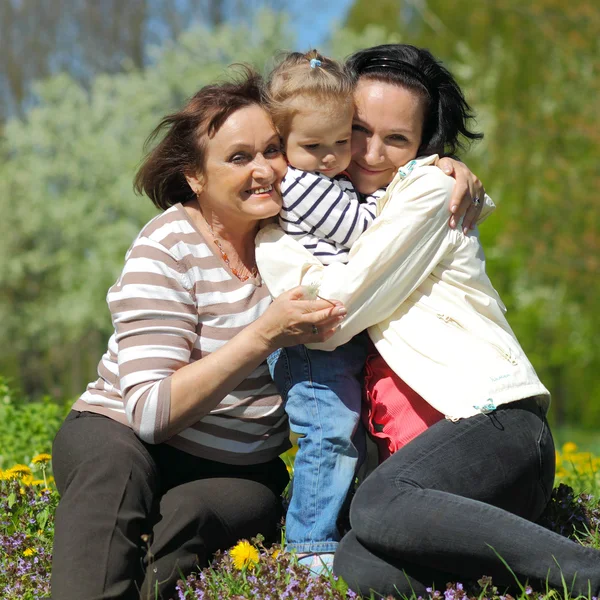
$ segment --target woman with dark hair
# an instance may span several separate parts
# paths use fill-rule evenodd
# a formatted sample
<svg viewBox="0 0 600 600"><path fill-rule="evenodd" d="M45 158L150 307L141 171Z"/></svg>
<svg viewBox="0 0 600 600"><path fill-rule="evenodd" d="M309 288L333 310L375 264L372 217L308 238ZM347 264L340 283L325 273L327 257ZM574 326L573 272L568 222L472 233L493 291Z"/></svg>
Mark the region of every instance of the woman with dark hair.
<svg viewBox="0 0 600 600"><path fill-rule="evenodd" d="M378 205L378 217L352 248L347 264L323 265L298 244L271 225L259 232L257 257L263 278L275 296L296 284L312 285L320 297L341 300L349 313L328 342L309 346L329 351L366 329L378 352L367 364L368 426L387 458L359 487L350 510L351 531L342 540L335 556L334 571L362 593L425 595L427 586L491 575L497 585L514 585L514 575L535 585L561 587L564 581L571 593L598 596L600 589L600 551L583 547L534 523L548 501L554 478L554 446L546 419L549 397L504 317L504 306L486 274L484 257L477 233L446 227L446 214L454 182L433 166L436 153L453 153L460 148L460 138L478 139L467 127L471 112L455 80L428 51L405 45L386 45L357 52L346 62L356 81L351 167L347 168L355 187L364 195L387 187Z"/></svg>
<svg viewBox="0 0 600 600"><path fill-rule="evenodd" d="M287 168L278 136L264 102L261 79L249 72L237 82L205 86L179 111L163 119L152 135L165 134L138 170L135 190L145 193L162 212L143 228L126 255L124 269L107 296L115 331L98 366L98 378L75 403L57 435L53 447L54 472L61 499L57 511L53 558L52 589L55 600L172 598L177 579L207 564L214 553L261 532L268 541L275 539L281 515L280 496L289 479L279 455L289 447L287 418L266 366L266 358L279 347L328 339L346 313L341 303L304 299L304 289L292 290L273 302L256 269L254 243L261 221L277 214L281 207L280 184ZM475 177L459 173L463 187L480 186Z"/></svg>

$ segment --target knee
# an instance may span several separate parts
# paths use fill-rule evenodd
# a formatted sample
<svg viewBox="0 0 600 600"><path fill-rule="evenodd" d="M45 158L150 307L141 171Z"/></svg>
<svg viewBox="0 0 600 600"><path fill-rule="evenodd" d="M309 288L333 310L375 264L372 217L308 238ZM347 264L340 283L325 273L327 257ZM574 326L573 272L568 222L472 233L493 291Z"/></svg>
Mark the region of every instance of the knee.
<svg viewBox="0 0 600 600"><path fill-rule="evenodd" d="M113 421L107 424L102 422L99 417L98 428L87 423L81 428L72 424L57 434L53 447L53 465L57 486L62 497L71 488L76 488L79 493L84 490L101 490L105 494L112 488L110 482L131 480L132 484L153 488L157 483L158 477L154 463L147 450L131 429ZM114 427L118 428L115 435Z"/></svg>
<svg viewBox="0 0 600 600"><path fill-rule="evenodd" d="M408 483L387 480L374 471L358 488L350 508L350 523L358 538L366 542L375 542L383 535L387 535L390 522L397 528L396 532L399 536L403 518L408 518L410 506L408 500L411 490L415 488ZM390 521L390 515L398 515L398 519ZM386 520L381 517L387 515Z"/></svg>

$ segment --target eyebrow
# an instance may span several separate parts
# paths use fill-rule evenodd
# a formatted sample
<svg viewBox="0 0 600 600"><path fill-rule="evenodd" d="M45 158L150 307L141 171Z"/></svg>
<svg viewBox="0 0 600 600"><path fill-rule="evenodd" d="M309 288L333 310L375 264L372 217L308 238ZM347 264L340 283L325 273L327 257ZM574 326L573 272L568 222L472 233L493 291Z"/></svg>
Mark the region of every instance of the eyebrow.
<svg viewBox="0 0 600 600"><path fill-rule="evenodd" d="M226 152L230 152L234 150L253 150L255 146L247 144L243 142L239 141L240 142L233 142L227 147ZM274 133L265 143L265 146L275 142L280 144L280 137L278 133Z"/></svg>
<svg viewBox="0 0 600 600"><path fill-rule="evenodd" d="M399 128L397 129L392 129L386 132L386 135L395 134L412 134L413 132L412 130L408 129ZM353 122L362 125L367 129L371 129L370 126L359 118L358 117L354 117Z"/></svg>

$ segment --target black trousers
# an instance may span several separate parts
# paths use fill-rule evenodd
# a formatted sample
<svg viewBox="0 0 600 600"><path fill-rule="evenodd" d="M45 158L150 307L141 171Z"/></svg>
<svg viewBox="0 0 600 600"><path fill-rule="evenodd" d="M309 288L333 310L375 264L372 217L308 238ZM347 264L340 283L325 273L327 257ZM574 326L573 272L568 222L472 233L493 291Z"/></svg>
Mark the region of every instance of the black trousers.
<svg viewBox="0 0 600 600"><path fill-rule="evenodd" d="M195 457L164 444L152 445L143 443L131 429L109 418L93 413L71 411L54 440L53 455L54 474L61 499L57 509L53 557L52 594L54 600L167 599L176 596L175 587L177 580L189 574L197 565L206 566L216 550L229 548L242 538L249 538L261 532L269 542L275 540L281 516L280 495L288 481L288 473L280 458L260 465L234 466Z"/></svg>
<svg viewBox="0 0 600 600"><path fill-rule="evenodd" d="M453 423L442 419L380 465L359 487L351 506L351 532L343 538L335 557L334 571L348 582L352 588L366 594L371 589L382 595L407 594L426 595L426 587L433 585L443 591L447 582L475 580L484 575L492 576L497 586L514 586L514 578L499 557L505 561L520 580L545 589L546 583L562 589L563 577L572 595L600 596L600 551L583 547L534 523L545 507L553 486L555 463L553 441L544 417L533 399L511 403L487 415L479 415Z"/></svg>

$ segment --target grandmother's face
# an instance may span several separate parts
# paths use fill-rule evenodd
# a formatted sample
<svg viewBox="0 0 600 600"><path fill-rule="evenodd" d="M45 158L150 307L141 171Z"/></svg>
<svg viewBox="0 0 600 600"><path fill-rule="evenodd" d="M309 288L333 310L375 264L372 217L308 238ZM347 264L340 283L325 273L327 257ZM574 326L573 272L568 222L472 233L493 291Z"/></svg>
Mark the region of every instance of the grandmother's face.
<svg viewBox="0 0 600 600"><path fill-rule="evenodd" d="M287 165L281 148L280 139L267 112L258 105L241 108L230 115L215 135L207 141L204 173L199 178L200 193L199 198L202 207L209 209L218 214L222 222L233 227L237 225L260 220L278 214L282 204L280 184L287 169Z"/></svg>
<svg viewBox="0 0 600 600"><path fill-rule="evenodd" d="M397 169L416 157L421 142L424 119L424 104L421 98L411 90L387 83L362 79L358 82L355 93L356 112L353 122L352 145L352 160L347 170L356 188L362 193L368 194L388 185L396 174Z"/></svg>

